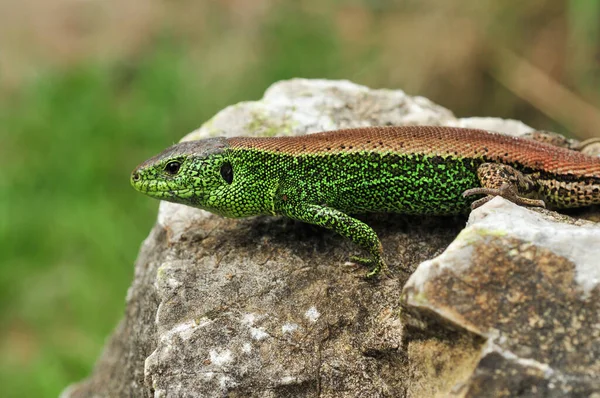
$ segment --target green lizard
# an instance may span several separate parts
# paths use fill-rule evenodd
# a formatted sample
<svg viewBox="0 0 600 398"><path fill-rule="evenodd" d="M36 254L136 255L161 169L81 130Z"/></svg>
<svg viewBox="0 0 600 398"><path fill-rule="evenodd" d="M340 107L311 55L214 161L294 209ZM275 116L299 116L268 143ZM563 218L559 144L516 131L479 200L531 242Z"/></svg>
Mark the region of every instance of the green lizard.
<svg viewBox="0 0 600 398"><path fill-rule="evenodd" d="M136 190L159 199L201 208L226 217L244 217L258 215L279 215L328 228L351 240L370 253L371 259L362 259L373 267L367 276L373 276L386 267L381 243L373 229L348 214L375 212L442 215L465 213L498 195L522 205L562 208L600 204L600 159L574 151L527 139L512 137L480 130L429 126L360 128L290 137L254 138L247 137L213 138L176 144L138 166L131 175L131 183ZM471 196L484 194L483 198L476 200Z"/></svg>

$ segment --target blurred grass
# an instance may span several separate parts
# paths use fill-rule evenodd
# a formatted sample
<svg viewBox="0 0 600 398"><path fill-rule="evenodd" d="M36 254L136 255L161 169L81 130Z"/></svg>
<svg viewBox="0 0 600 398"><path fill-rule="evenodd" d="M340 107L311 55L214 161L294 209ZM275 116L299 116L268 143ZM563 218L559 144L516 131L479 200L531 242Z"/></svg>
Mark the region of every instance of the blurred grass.
<svg viewBox="0 0 600 398"><path fill-rule="evenodd" d="M55 395L69 383L86 376L104 341L121 316L126 290L132 278L133 262L139 245L153 224L158 203L135 194L129 186L128 175L134 166L159 149L176 141L230 102L226 95L219 95L218 81L204 87L188 77L195 73L186 69L184 52L171 42L162 42L131 71L127 66L82 65L68 71L47 72L15 97L3 99L0 112L2 131L2 177L0 203L2 218L0 225L0 319L2 338L0 361L0 381L3 391L26 397ZM242 90L238 94L240 99L258 95Z"/></svg>
<svg viewBox="0 0 600 398"><path fill-rule="evenodd" d="M105 65L96 63L45 71L29 85L0 99L1 164L4 171L0 181L0 334L0 381L5 395L22 397L55 396L69 384L88 375L107 337L121 317L126 291L132 279L133 263L139 247L155 220L158 203L135 193L129 185L129 173L138 163L176 141L226 106L239 101L260 98L265 88L275 80L294 76L293 59L285 56L292 43L297 53L321 59L322 63L305 63L296 73L306 76L328 75L338 65L335 43L318 40L318 35L332 37L324 21L304 36L302 26L286 28L274 19L267 28L276 34L265 41L276 62L255 63L250 69L230 78L209 62L203 64L195 61L193 52L185 41L170 35L161 35L148 50L125 62Z"/></svg>
<svg viewBox="0 0 600 398"><path fill-rule="evenodd" d="M114 58L87 56L67 64L41 63L23 85L8 84L0 73L0 78L0 134L0 368L2 396L32 397L57 395L65 386L88 375L106 339L121 317L137 251L155 220L158 202L134 193L127 179L133 166L179 139L226 106L244 100L257 99L272 82L293 77L344 78L374 87L401 88L414 95L423 95L455 111L460 116L483 115L518 118L541 129L565 131L572 127L548 117L529 103L519 100L510 88L495 79L489 50L501 45L514 50L544 70L551 77L597 107L600 102L598 15L600 2L581 0L566 2L538 0L525 6L520 2L469 1L458 6L439 1L407 2L400 6L389 1L340 3L335 1L306 0L295 2L263 3L262 10L234 1L198 2L165 14L165 21L129 53Z"/></svg>

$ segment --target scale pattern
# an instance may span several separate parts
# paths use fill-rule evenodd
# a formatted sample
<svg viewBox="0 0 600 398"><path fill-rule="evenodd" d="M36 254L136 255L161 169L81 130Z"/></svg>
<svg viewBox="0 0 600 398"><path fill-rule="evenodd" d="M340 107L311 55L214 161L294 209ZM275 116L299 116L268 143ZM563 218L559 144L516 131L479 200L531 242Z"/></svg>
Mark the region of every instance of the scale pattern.
<svg viewBox="0 0 600 398"><path fill-rule="evenodd" d="M471 200L462 197L462 191L478 185L476 170L483 160L452 157L443 158L429 155L368 152L364 151L293 155L253 149L238 149L232 148L229 156L233 165L234 173L240 181L255 181L259 187L255 195L260 197L266 194L272 197L274 213L281 213L280 208L291 203L318 204L348 213L389 212L416 214L454 214L468 211Z"/></svg>
<svg viewBox="0 0 600 398"><path fill-rule="evenodd" d="M308 154L368 152L407 154L416 154L470 158L485 158L491 162L519 164L523 167L559 174L570 173L582 177L598 177L600 173L600 158L591 157L578 152L531 140L518 138L482 130L436 126L396 126L392 127L372 127L342 130L291 137L281 137L261 138L241 137L229 139L232 148L253 149L276 153L297 154Z"/></svg>
<svg viewBox="0 0 600 398"><path fill-rule="evenodd" d="M523 173L535 177L537 189L535 196L545 201L549 207L560 208L584 206L600 203L600 159L567 149L532 140L513 137L481 130L435 126L403 126L399 127L373 127L341 130L294 137L257 138L239 137L227 140L233 150L277 155L284 158L312 157L321 161L324 166L332 161L340 168L339 159L355 159L348 162L349 170L358 171L350 165L362 164L361 175L368 174L372 179L365 183L386 191L397 189L410 191L413 186L415 191L403 193L410 200L416 200L407 206L391 207L388 211L430 214L456 213L469 210L467 203L457 197L457 190L464 190L481 185L472 179L474 171L481 163L493 163L506 164ZM384 178L368 172L374 168L384 168L389 167L394 170L386 170L393 179L379 184ZM401 169L405 171L404 178L393 174ZM437 194L448 195L446 202L441 198L437 199ZM428 190L423 190L428 183L433 183ZM381 211L381 207L374 207L373 211ZM395 200L399 194L388 196ZM396 160L400 160L399 166L394 166Z"/></svg>

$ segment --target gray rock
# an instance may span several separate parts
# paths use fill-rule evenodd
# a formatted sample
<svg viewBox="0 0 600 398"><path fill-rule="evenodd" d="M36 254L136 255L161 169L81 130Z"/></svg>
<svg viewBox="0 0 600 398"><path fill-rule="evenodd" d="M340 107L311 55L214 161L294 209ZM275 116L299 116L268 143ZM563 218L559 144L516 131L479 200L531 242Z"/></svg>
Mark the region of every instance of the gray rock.
<svg viewBox="0 0 600 398"><path fill-rule="evenodd" d="M377 281L364 281L365 269L348 261L351 254L362 254L351 243L328 231L277 217L258 217L239 220L225 219L203 211L165 202L161 203L157 224L143 244L135 268L135 277L127 297L125 316L115 331L89 378L64 390L63 397L155 396L160 397L379 397L448 395L483 396L477 389L485 385L522 387L522 391L593 391L599 355L592 343L598 340L597 282L590 278L595 272L581 253L553 251L552 227L570 229L584 245L584 231L593 231L596 227L565 217L553 222L536 212L492 201L472 217L481 217L462 233L466 219L368 215L363 217L380 234L394 278ZM420 97L411 97L398 90L372 90L349 82L295 79L274 84L260 101L243 103L228 107L184 139L195 139L218 135L288 135L359 126L425 124L477 126L521 135L533 130L519 122L490 118L456 119L451 112ZM527 235L489 235L486 241L490 251L464 247L470 235L475 246L480 235L468 232L491 217L476 216L484 212L507 212L506 222L521 216L523 229L531 229L525 220L542 223L550 248ZM431 290L441 276L457 278L448 291L436 293ZM473 262L445 262L452 250L459 250ZM494 281L515 281L515 289L495 286ZM438 255L452 243L449 250L438 260L426 261ZM494 273L483 273L478 264L486 264ZM536 220L525 219L522 214L535 214ZM418 266L405 291L401 289ZM477 310L487 316L468 317ZM559 315L560 329L551 318ZM532 340L536 332L545 339ZM507 318L507 325L493 323ZM535 291L537 300L527 300ZM478 278L464 279L473 272ZM571 352L559 355L558 348Z"/></svg>
<svg viewBox="0 0 600 398"><path fill-rule="evenodd" d="M467 226L441 256L421 264L403 288L404 318L407 324L421 330L434 330L439 325L466 331L484 339L479 360L473 372L454 393L462 397L495 396L519 396L586 397L600 390L600 229L598 224L570 219L545 210L532 210L517 206L501 198L496 198L486 205L472 212Z"/></svg>

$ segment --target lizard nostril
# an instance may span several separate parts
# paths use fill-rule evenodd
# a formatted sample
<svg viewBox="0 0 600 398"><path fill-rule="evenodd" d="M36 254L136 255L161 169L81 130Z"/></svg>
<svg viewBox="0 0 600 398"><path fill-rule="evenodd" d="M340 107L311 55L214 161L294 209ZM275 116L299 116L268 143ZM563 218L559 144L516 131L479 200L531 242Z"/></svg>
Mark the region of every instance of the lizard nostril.
<svg viewBox="0 0 600 398"><path fill-rule="evenodd" d="M139 181L140 179L140 175L136 172L134 172L132 176L133 181Z"/></svg>

